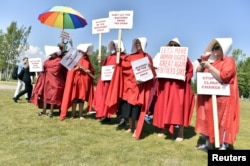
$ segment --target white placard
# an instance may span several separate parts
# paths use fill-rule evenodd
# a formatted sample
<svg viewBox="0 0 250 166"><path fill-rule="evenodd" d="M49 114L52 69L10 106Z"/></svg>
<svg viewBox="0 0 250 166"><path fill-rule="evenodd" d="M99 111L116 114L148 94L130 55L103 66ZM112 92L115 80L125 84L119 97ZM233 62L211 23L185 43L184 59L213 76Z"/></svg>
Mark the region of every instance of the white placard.
<svg viewBox="0 0 250 166"><path fill-rule="evenodd" d="M211 73L206 73L198 72L197 75L197 94L214 95L218 95L229 96L230 94L230 88L229 84L223 84L218 81L213 77Z"/></svg>
<svg viewBox="0 0 250 166"><path fill-rule="evenodd" d="M107 33L110 31L109 28L109 18L104 18L100 19L92 20L92 34Z"/></svg>
<svg viewBox="0 0 250 166"><path fill-rule="evenodd" d="M131 62L132 67L136 80L139 81L144 82L153 78L153 74L149 64L150 64L148 57L144 57L144 58L139 59Z"/></svg>
<svg viewBox="0 0 250 166"><path fill-rule="evenodd" d="M110 20L109 27L111 29L132 29L133 25L133 11L110 11L109 14L109 22Z"/></svg>
<svg viewBox="0 0 250 166"><path fill-rule="evenodd" d="M67 32L62 30L60 37L69 41L70 39L70 34Z"/></svg>
<svg viewBox="0 0 250 166"><path fill-rule="evenodd" d="M62 59L62 60L59 62L69 70L73 69L74 67L78 62L82 56L78 51L74 49L70 49L67 53Z"/></svg>
<svg viewBox="0 0 250 166"><path fill-rule="evenodd" d="M154 64L154 66L158 66L158 69L156 70L158 79L159 78L168 78L181 80L185 80L186 68L187 59L188 51L188 47L172 47L164 46L160 48L160 55L157 55L161 58L156 62L160 64Z"/></svg>
<svg viewBox="0 0 250 166"><path fill-rule="evenodd" d="M29 58L29 68L30 72L39 72L43 71L43 67L42 60L41 58Z"/></svg>
<svg viewBox="0 0 250 166"><path fill-rule="evenodd" d="M101 80L104 81L108 81L112 79L113 74L115 65L108 65L106 66L102 66L101 71Z"/></svg>

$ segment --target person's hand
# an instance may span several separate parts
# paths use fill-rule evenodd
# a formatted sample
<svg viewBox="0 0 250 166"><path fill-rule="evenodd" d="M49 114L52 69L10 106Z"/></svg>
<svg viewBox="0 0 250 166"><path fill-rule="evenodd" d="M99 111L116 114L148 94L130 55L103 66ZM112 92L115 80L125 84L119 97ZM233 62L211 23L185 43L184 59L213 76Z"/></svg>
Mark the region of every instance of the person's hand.
<svg viewBox="0 0 250 166"><path fill-rule="evenodd" d="M207 61L202 61L200 64L202 68L210 68L211 66L211 64Z"/></svg>
<svg viewBox="0 0 250 166"><path fill-rule="evenodd" d="M144 82L141 80L137 80L136 83L139 84Z"/></svg>
<svg viewBox="0 0 250 166"><path fill-rule="evenodd" d="M86 73L90 73L90 70L86 69L88 70L85 70Z"/></svg>

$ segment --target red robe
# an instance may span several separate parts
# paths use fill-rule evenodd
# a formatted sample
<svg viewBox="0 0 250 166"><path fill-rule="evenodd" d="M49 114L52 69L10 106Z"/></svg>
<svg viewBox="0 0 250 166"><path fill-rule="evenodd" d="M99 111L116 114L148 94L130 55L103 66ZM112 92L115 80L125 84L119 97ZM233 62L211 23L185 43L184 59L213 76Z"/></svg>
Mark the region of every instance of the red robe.
<svg viewBox="0 0 250 166"><path fill-rule="evenodd" d="M45 102L48 104L54 104L59 107L61 106L65 82L63 73L62 71L63 67L60 63L61 59L61 57L57 57L55 58L51 58L45 61L44 64L44 71L40 73L33 90L31 99L30 102L36 105L40 108L43 108L42 103Z"/></svg>
<svg viewBox="0 0 250 166"><path fill-rule="evenodd" d="M148 56L151 66L153 66L153 64L151 56L147 54L142 54L136 53L125 57L121 62L121 64L116 66L113 77L110 86L114 87L113 88L109 88L107 96L111 96L110 97L106 99L106 104L111 108L115 107L117 108L119 104L119 99L121 99L126 100L129 104L142 106L141 107L141 113L137 124L136 133L136 138L139 139L144 121L144 119L148 106L150 91L152 86L153 80L150 80L143 83L137 84L134 74L132 69L131 62ZM154 75L155 75L155 71L153 70Z"/></svg>
<svg viewBox="0 0 250 166"><path fill-rule="evenodd" d="M172 135L174 132L174 125L182 125L186 127L189 126L192 116L194 105L195 100L194 99L194 94L192 88L190 84L193 73L193 67L191 62L188 57L186 67L186 77L185 81L173 79L164 78L160 78L156 79L155 87L155 91L157 97L153 104L154 108L153 119L153 125L159 128L163 129L167 129Z"/></svg>
<svg viewBox="0 0 250 166"><path fill-rule="evenodd" d="M233 58L229 57L224 57L226 58L215 61L212 65L220 71L220 77L223 83L226 83L230 85L230 96L217 96L217 106L218 116L219 132L219 136L220 144L224 143L233 144L236 138L236 136L239 131L239 123L240 109L239 98L238 83L236 70L236 66ZM195 130L199 133L209 136L210 143L214 143L215 139L214 138L213 113L212 108L212 95L197 95L197 104L196 123ZM204 72L208 72L207 68Z"/></svg>
<svg viewBox="0 0 250 166"><path fill-rule="evenodd" d="M81 70L77 70L73 69L69 71L68 72L66 80L65 89L63 95L63 100L61 108L60 120L64 120L66 117L68 109L70 108L72 104L72 100L76 98L84 100L88 102L88 111L92 111L92 104L93 100L94 92L93 78L88 75L88 74ZM79 61L77 65L79 65L86 69L90 70L93 75L94 73L94 69L92 66L88 56L83 56Z"/></svg>
<svg viewBox="0 0 250 166"><path fill-rule="evenodd" d="M102 81L100 76L97 84L94 96L93 106L96 112L96 118L109 117L116 112L117 112L117 110L113 110L107 108L109 107L105 104L105 101L107 97L107 93L110 86L110 81ZM108 56L107 57L103 63L103 66L114 65L116 64L116 54L112 54ZM121 53L121 58L125 57L126 55L125 53Z"/></svg>

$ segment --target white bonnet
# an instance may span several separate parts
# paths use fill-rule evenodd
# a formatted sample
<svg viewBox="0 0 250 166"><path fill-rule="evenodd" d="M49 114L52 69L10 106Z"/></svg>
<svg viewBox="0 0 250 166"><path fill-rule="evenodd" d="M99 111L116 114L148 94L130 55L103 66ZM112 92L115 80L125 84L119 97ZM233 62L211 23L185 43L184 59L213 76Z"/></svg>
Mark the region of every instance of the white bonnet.
<svg viewBox="0 0 250 166"><path fill-rule="evenodd" d="M147 38L145 37L141 37L139 38L135 38L132 42L132 46L131 53L133 53L137 52L136 46L135 43L137 39L141 42L141 46L143 51L145 52L145 51L147 44Z"/></svg>
<svg viewBox="0 0 250 166"><path fill-rule="evenodd" d="M167 43L168 46L170 42L173 41L179 44L180 45L181 45L179 39L176 37L172 39Z"/></svg>
<svg viewBox="0 0 250 166"><path fill-rule="evenodd" d="M50 56L54 54L55 53L58 55L62 54L61 53L61 51L59 47L57 46L51 46L45 45L45 52L46 56Z"/></svg>
<svg viewBox="0 0 250 166"><path fill-rule="evenodd" d="M85 52L89 55L93 54L93 44L91 43L83 43L85 44L80 44L77 46L77 50L79 50L83 52Z"/></svg>
<svg viewBox="0 0 250 166"><path fill-rule="evenodd" d="M115 49L117 48L114 48L113 44L115 44L116 47L118 47L118 40L113 40L109 42L108 46L108 50L109 52L116 51ZM122 40L120 44L121 52L124 52L125 50Z"/></svg>
<svg viewBox="0 0 250 166"><path fill-rule="evenodd" d="M207 52L211 52L213 47L216 43L219 43L222 49L224 57L226 54L227 56L230 51L232 46L232 38L215 38L213 39L212 39L205 49L204 51L205 53Z"/></svg>

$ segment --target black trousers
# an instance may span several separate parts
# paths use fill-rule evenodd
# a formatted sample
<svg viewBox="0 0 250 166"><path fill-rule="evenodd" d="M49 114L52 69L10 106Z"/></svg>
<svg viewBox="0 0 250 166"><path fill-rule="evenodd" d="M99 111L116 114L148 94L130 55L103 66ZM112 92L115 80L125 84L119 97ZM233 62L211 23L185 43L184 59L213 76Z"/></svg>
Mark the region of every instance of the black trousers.
<svg viewBox="0 0 250 166"><path fill-rule="evenodd" d="M21 91L17 94L18 95L14 97L17 99L26 93L28 94L28 99L29 101L32 93L33 87L31 83L32 82L25 82L25 89Z"/></svg>

